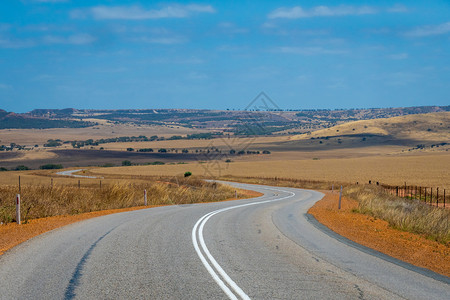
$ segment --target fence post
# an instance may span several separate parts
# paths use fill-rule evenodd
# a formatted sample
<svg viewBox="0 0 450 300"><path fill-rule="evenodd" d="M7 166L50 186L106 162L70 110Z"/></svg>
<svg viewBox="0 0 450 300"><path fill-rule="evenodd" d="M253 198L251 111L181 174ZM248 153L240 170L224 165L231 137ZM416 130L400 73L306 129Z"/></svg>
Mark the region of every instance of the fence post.
<svg viewBox="0 0 450 300"><path fill-rule="evenodd" d="M433 189L431 186L430 190L431 188L430 195L430 205L432 205L432 197L433 193Z"/></svg>
<svg viewBox="0 0 450 300"><path fill-rule="evenodd" d="M333 194L334 190L334 184L332 184L332 188L331 191Z"/></svg>
<svg viewBox="0 0 450 300"><path fill-rule="evenodd" d="M439 206L439 187L437 187L436 190L436 204L438 208Z"/></svg>
<svg viewBox="0 0 450 300"><path fill-rule="evenodd" d="M396 195L398 198L399 194L399 188L397 185L396 190Z"/></svg>
<svg viewBox="0 0 450 300"><path fill-rule="evenodd" d="M427 187L424 187L424 201L426 204L427 198Z"/></svg>
<svg viewBox="0 0 450 300"><path fill-rule="evenodd" d="M53 188L53 178L51 178L51 188Z"/></svg>
<svg viewBox="0 0 450 300"><path fill-rule="evenodd" d="M148 190L144 189L144 205L147 206L147 191Z"/></svg>
<svg viewBox="0 0 450 300"><path fill-rule="evenodd" d="M235 190L235 197L237 200L237 190Z"/></svg>
<svg viewBox="0 0 450 300"><path fill-rule="evenodd" d="M340 188L339 200L338 209L341 209L341 204L342 190L342 184Z"/></svg>
<svg viewBox="0 0 450 300"><path fill-rule="evenodd" d="M16 220L17 224L21 224L21 220L20 207L20 194L17 194L16 197Z"/></svg>

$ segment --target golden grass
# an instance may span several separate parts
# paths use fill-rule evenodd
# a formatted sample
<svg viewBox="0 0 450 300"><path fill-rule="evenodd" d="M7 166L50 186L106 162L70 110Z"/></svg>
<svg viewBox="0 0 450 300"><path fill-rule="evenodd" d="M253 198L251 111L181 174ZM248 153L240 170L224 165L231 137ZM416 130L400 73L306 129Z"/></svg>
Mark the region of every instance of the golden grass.
<svg viewBox="0 0 450 300"><path fill-rule="evenodd" d="M292 140L301 139L306 139L329 136L360 134L375 134L394 137L398 139L409 139L423 141L433 141L448 142L450 139L450 112L435 113L411 115L397 117L358 121L346 123L329 128L315 131L309 135L304 134L291 137Z"/></svg>
<svg viewBox="0 0 450 300"><path fill-rule="evenodd" d="M450 246L450 209L437 208L416 200L403 199L389 194L382 188L374 186L360 186L346 187L344 194L358 201L359 205L358 212L370 215L387 221L393 227L401 230L425 235L430 238L447 245Z"/></svg>
<svg viewBox="0 0 450 300"><path fill-rule="evenodd" d="M23 220L33 219L59 215L70 215L101 210L123 208L144 205L143 193L146 188L148 195L148 205L190 204L191 203L219 201L235 197L235 189L230 187L193 178L181 178L161 178L150 181L132 181L122 180L114 184L100 186L85 186L81 188L71 185L59 185L51 187L50 185L23 185L21 193L22 204L21 208ZM15 196L17 192L17 186L1 185L0 190L0 221L4 223L15 221ZM238 193L239 199L246 196L242 193Z"/></svg>
<svg viewBox="0 0 450 300"><path fill-rule="evenodd" d="M80 140L108 138L124 136L137 136L141 135L150 136L155 135L167 137L175 135L181 135L202 132L206 130L196 130L179 126L166 126L146 125L138 126L130 124L99 124L101 125L84 128L64 128L42 129L4 129L0 130L0 136L1 144L8 144L13 142L17 144L24 145L33 146L37 144L41 145L51 139L72 140Z"/></svg>
<svg viewBox="0 0 450 300"><path fill-rule="evenodd" d="M408 232L400 231L391 227L388 222L374 217L358 213L354 213L354 209L358 207L358 202L347 197L342 197L342 203L340 211L338 208L338 201L339 197L338 193L333 193L325 192L325 197L314 205L308 212L314 216L317 220L332 230L343 236L358 243L412 264L421 267L430 269L446 276L450 276L450 247L432 240L428 239L422 234L416 234Z"/></svg>
<svg viewBox="0 0 450 300"><path fill-rule="evenodd" d="M207 177L215 176L260 177L278 177L331 182L365 183L369 181L392 185L402 185L406 182L411 185L439 187L441 189L450 189L450 172L448 168L450 164L450 153L445 152L438 154L434 154L387 156L374 156L353 158L331 159L319 159L281 160L235 161L230 163L220 162L193 163L178 165L162 165L102 168L91 169L92 173L101 176L101 174L147 175L156 176L172 176L178 174L182 174L186 171L190 171L195 175L203 175ZM320 153L316 154L320 158Z"/></svg>

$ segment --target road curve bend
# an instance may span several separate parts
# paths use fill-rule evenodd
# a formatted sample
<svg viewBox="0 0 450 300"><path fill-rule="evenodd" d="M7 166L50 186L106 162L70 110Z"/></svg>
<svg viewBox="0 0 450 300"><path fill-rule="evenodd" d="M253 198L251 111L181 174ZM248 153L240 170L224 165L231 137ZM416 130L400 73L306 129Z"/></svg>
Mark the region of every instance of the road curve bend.
<svg viewBox="0 0 450 300"><path fill-rule="evenodd" d="M306 211L324 195L314 191L233 183L228 183L236 187L254 190L265 194L257 198L214 203L170 206L114 214L83 221L43 234L8 251L0 257L0 299L372 299L448 299L450 294L450 278L402 263L339 238L309 219Z"/></svg>

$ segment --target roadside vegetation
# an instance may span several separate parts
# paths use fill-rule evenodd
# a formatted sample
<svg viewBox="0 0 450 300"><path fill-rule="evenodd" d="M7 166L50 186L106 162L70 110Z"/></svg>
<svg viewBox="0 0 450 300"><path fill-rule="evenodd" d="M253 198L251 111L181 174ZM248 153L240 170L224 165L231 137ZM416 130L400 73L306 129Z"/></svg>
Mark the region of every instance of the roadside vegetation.
<svg viewBox="0 0 450 300"><path fill-rule="evenodd" d="M394 228L401 230L419 234L423 234L429 238L450 246L450 210L434 207L417 200L400 198L389 194L379 187L367 185L360 185L347 187L344 191L345 195L358 201L359 207L355 212L363 213L386 221Z"/></svg>
<svg viewBox="0 0 450 300"><path fill-rule="evenodd" d="M235 189L221 184L207 182L195 178L181 176L177 178L154 178L150 181L143 181L121 180L113 184L106 184L101 187L97 185L85 186L80 188L76 185L26 185L22 186L21 195L21 210L23 223L33 219L59 215L71 215L95 211L140 206L144 205L144 189L147 190L148 205L158 205L185 204L220 201L235 198ZM2 185L0 189L0 222L6 223L15 222L15 197L17 193L17 186ZM245 198L244 194L238 193L238 198Z"/></svg>
<svg viewBox="0 0 450 300"><path fill-rule="evenodd" d="M368 215L387 221L391 227L404 231L410 232L423 235L430 239L446 245L450 247L450 209L437 208L424 203L418 200L401 198L389 194L381 187L374 185L357 185L341 184L344 186L343 193L346 196L357 201L359 207L352 212ZM220 179L224 180L237 181L248 183L299 188L325 190L330 190L333 184L336 190L340 187L341 183L334 183L323 181L318 181L284 178L244 177L237 177L227 176Z"/></svg>

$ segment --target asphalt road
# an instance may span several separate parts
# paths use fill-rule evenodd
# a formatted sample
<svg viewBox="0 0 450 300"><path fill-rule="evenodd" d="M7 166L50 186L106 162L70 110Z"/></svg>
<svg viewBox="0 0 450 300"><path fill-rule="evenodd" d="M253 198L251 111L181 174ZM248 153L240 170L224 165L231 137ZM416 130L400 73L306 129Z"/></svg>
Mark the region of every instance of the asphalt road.
<svg viewBox="0 0 450 300"><path fill-rule="evenodd" d="M76 223L40 236L18 246L0 256L0 299L406 299L450 299L449 278L406 265L350 243L322 230L320 226L308 220L306 210L324 195L317 192L296 189L255 186L236 184L238 186L263 192L264 196L252 199L217 203L186 205L155 208L105 216Z"/></svg>

